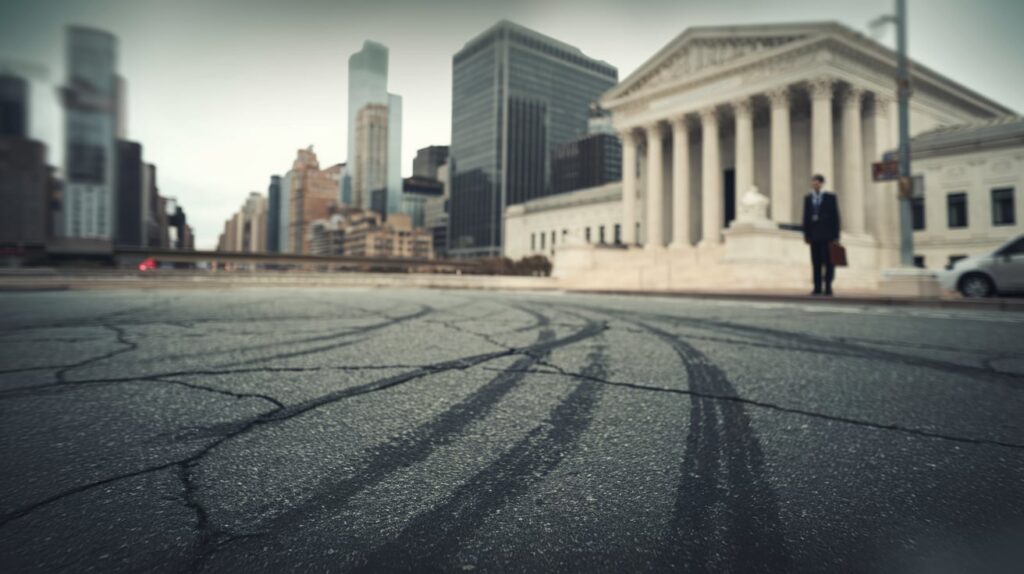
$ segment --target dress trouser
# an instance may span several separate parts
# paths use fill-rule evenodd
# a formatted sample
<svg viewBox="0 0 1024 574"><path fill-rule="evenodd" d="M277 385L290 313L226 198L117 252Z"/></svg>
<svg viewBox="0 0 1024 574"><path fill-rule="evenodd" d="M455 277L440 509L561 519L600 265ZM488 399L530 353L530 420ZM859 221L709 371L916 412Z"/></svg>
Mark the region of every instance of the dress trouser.
<svg viewBox="0 0 1024 574"><path fill-rule="evenodd" d="M825 289L830 291L834 276L834 266L830 258L829 245L832 242L827 241L813 241L810 243L813 274L814 291L818 292L822 291L822 269L824 266L824 279Z"/></svg>

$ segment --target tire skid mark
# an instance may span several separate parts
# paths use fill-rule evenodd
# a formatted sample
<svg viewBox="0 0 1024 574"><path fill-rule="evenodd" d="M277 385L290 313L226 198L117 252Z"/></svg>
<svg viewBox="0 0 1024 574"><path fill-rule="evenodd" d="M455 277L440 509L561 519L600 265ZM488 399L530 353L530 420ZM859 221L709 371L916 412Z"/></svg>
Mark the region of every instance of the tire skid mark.
<svg viewBox="0 0 1024 574"><path fill-rule="evenodd" d="M452 570L457 566L454 562L465 541L471 538L494 512L516 501L557 467L566 454L575 450L582 435L589 428L603 392L602 386L588 381L579 381L568 396L552 409L546 421L532 430L496 460L478 472L453 492L446 502L414 517L399 534L359 560L357 571L390 571L407 569L411 565L426 569ZM600 346L590 353L584 373L595 378L605 378L607 359L604 346Z"/></svg>
<svg viewBox="0 0 1024 574"><path fill-rule="evenodd" d="M455 442L469 425L486 417L501 400L524 378L529 367L536 362L535 354L546 355L555 349L590 339L605 331L604 323L590 322L582 328L569 336L558 339L543 325L536 342L522 352L528 353L468 396L426 422L364 451L362 462L349 478L327 485L305 503L270 519L276 531L307 519L310 511L316 509L332 509L345 506L355 495L383 481L397 471L425 460L439 447Z"/></svg>
<svg viewBox="0 0 1024 574"><path fill-rule="evenodd" d="M659 321L691 326L714 331L730 331L746 335L753 335L770 342L789 339L799 343L793 346L783 345L778 346L788 350L821 353L826 352L831 356L839 355L843 356L879 360L909 366L928 368L945 372L953 372L982 379L991 382L1010 383L1011 387L1016 387L1023 375L994 370L986 367L978 367L890 351L851 342L847 339L840 340L801 333L715 320L683 317L668 315L644 315Z"/></svg>

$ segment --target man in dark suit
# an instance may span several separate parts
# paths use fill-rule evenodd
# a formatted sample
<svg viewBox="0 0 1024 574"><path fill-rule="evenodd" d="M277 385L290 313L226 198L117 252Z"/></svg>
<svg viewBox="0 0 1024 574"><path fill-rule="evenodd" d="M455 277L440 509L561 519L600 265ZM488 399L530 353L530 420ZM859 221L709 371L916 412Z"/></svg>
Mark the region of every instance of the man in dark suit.
<svg viewBox="0 0 1024 574"><path fill-rule="evenodd" d="M832 242L838 241L840 232L840 219L837 201L834 194L822 190L825 179L823 175L815 174L811 180L812 191L805 197L803 209L803 230L805 242L810 245L814 287L813 295L832 295L832 283L834 275L834 266L830 258L829 247ZM824 266L824 279L822 272Z"/></svg>

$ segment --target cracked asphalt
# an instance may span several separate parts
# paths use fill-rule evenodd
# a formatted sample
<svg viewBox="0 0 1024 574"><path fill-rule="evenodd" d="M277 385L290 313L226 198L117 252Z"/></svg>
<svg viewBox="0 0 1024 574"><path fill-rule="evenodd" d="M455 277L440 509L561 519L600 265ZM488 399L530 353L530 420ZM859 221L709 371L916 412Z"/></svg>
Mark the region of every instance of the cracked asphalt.
<svg viewBox="0 0 1024 574"><path fill-rule="evenodd" d="M376 571L1017 572L1024 561L1024 315L1007 313L537 293L283 288L279 289L6 293L0 299L0 570L7 572L337 572Z"/></svg>

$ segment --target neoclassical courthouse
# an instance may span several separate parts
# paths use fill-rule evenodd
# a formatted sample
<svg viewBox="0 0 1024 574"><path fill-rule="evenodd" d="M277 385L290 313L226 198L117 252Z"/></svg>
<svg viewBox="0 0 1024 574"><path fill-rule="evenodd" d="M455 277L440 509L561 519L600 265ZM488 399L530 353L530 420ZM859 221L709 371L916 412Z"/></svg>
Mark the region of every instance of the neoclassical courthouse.
<svg viewBox="0 0 1024 574"><path fill-rule="evenodd" d="M506 210L506 254L513 257L537 253L554 254L555 274L568 283L609 288L802 287L809 283L808 254L800 233L785 226L799 223L810 176L820 172L841 201L842 241L850 254L850 267L841 269L836 284L859 289L876 289L882 270L898 264L899 219L896 185L872 182L870 164L897 147L898 112L895 100L895 52L839 23L811 23L689 28L600 99L622 140L622 182L536 200ZM912 136L950 126L983 124L1014 115L1011 110L925 67L913 63L910 122ZM1000 243L1000 237L1020 234L1024 210L1017 199L1013 225L971 247L982 250ZM1014 189L1024 187L1024 159L1017 147L1007 178Z"/></svg>

